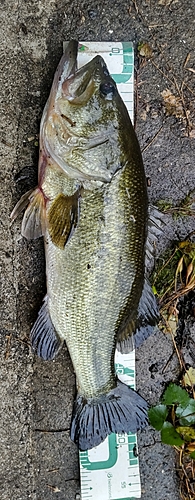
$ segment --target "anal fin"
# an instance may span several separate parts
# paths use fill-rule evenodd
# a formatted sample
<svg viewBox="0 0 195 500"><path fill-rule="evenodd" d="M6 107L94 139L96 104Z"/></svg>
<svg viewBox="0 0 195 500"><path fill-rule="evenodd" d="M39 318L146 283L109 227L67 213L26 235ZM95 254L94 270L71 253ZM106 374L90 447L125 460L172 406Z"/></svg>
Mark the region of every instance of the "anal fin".
<svg viewBox="0 0 195 500"><path fill-rule="evenodd" d="M48 306L48 300L46 295L43 304L38 314L37 319L34 324L31 331L31 341L32 347L36 354L41 357L45 360L51 360L55 357L63 343L60 339L55 330L52 322L50 316Z"/></svg>
<svg viewBox="0 0 195 500"><path fill-rule="evenodd" d="M48 228L51 239L54 244L60 248L63 249L68 240L71 235L72 231L76 228L78 220L78 211L79 207L78 202L78 192L75 192L72 196L67 196L62 193L60 193L52 203L48 212Z"/></svg>

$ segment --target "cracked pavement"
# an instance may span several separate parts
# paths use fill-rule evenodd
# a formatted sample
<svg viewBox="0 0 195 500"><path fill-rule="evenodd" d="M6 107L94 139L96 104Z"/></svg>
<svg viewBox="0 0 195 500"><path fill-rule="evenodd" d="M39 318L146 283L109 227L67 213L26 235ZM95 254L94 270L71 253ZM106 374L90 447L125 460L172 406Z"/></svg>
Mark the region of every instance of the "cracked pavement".
<svg viewBox="0 0 195 500"><path fill-rule="evenodd" d="M62 42L74 37L80 40L129 40L134 42L136 57L136 129L141 146L147 176L150 180L149 195L153 204L162 198L178 204L195 186L194 111L194 73L185 68L195 68L195 45L194 34L195 12L192 1L186 0L185 9L182 0L131 0L117 1L112 4L108 1L86 2L58 0L43 1L39 0L2 0L0 7L0 78L1 126L0 130L1 156L0 180L1 184L0 260L1 302L1 370L1 401L0 412L1 470L0 474L1 500L54 500L73 500L79 497L78 451L68 438L74 391L75 379L68 352L65 346L54 362L45 363L33 356L29 344L29 333L45 294L45 275L43 245L41 240L29 242L20 237L21 217L10 226L9 216L13 207L23 193L36 185L37 176L38 140L40 118L48 95L54 73L62 52ZM174 467L175 461L174 450L161 444L159 434L148 427L139 436L139 453L143 500L179 500L179 488ZM157 331L136 353L137 389L152 404L158 401L168 381L178 378L179 369L171 338ZM173 240L184 239L194 228L193 217L178 218L175 222L171 216L167 216L163 235L158 245L159 252L166 248ZM167 89L181 99L185 112L183 117L166 114L161 93ZM137 57L137 46L140 41L149 42L153 54L150 60ZM184 65L189 53L191 58Z"/></svg>

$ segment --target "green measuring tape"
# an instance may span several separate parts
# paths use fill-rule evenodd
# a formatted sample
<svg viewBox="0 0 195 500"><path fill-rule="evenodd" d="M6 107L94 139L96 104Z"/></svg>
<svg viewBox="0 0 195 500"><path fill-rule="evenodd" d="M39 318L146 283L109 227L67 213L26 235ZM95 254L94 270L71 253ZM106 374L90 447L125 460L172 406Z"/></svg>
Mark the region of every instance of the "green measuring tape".
<svg viewBox="0 0 195 500"><path fill-rule="evenodd" d="M128 434L112 434L102 443L97 447L91 450L79 453L80 465L81 491L81 500L135 500L141 497L141 490L138 457L137 456L137 436L130 433ZM126 106L133 122L133 84L134 62L134 54L133 45L129 42L80 42L79 46L78 61L79 67L82 66L98 54L102 55L115 82ZM115 370L120 380L135 389L135 352L123 355L117 351L115 358Z"/></svg>

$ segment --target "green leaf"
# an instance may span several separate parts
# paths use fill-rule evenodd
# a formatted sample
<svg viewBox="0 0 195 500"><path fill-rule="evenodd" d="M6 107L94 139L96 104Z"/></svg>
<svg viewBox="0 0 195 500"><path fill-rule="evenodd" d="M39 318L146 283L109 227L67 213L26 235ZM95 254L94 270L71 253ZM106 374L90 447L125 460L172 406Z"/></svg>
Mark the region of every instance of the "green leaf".
<svg viewBox="0 0 195 500"><path fill-rule="evenodd" d="M174 446L181 446L184 442L176 431L173 425L169 422L164 422L161 432L161 439L163 443Z"/></svg>
<svg viewBox="0 0 195 500"><path fill-rule="evenodd" d="M180 426L176 427L176 430L181 436L185 441L190 442L195 441L195 428L190 427L186 426Z"/></svg>
<svg viewBox="0 0 195 500"><path fill-rule="evenodd" d="M190 397L189 402L184 408L180 406L177 407L176 412L176 416L179 417L179 422L181 426L188 426L195 425L195 400L191 398Z"/></svg>
<svg viewBox="0 0 195 500"><path fill-rule="evenodd" d="M151 408L148 411L149 420L151 425L157 430L161 430L168 414L168 410L166 406L161 404Z"/></svg>
<svg viewBox="0 0 195 500"><path fill-rule="evenodd" d="M190 452L190 457L193 459L195 459L195 452L194 450L191 454Z"/></svg>
<svg viewBox="0 0 195 500"><path fill-rule="evenodd" d="M173 383L170 383L165 392L162 399L162 402L167 405L179 404L183 407L185 407L188 403L190 399L189 395L188 394L185 389L183 389L179 386Z"/></svg>

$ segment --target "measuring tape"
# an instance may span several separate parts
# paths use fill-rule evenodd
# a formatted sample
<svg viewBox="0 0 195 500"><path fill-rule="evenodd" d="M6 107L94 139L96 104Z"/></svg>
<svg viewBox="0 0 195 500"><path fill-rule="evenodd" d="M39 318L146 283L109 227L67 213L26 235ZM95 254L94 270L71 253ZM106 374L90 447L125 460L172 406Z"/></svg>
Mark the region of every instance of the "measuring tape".
<svg viewBox="0 0 195 500"><path fill-rule="evenodd" d="M127 433L129 434L112 434L106 438L106 440L97 447L91 450L79 453L80 461L81 491L81 496L82 500L132 500L137 498L141 498L141 489L138 458L137 453L137 438L136 434ZM115 359L115 367L118 378L132 388L135 389L135 350L127 355L123 355L116 350Z"/></svg>
<svg viewBox="0 0 195 500"><path fill-rule="evenodd" d="M137 438L136 434L127 433L129 434L110 434L103 443L89 451L79 452L80 464L81 492L81 500L133 500L141 497L141 490L138 457L137 454ZM126 106L133 122L133 101L134 52L132 43L128 42L80 42L78 54L78 67L82 66L91 60L95 55L100 54L104 59L111 75L117 84L118 89ZM135 390L135 351L125 355L123 355L116 350L115 359L115 368L118 378Z"/></svg>
<svg viewBox="0 0 195 500"><path fill-rule="evenodd" d="M131 42L80 42L78 50L78 68L89 62L94 57L98 54L102 56L112 77L115 81L119 92L128 110L132 121L134 113L133 111L134 97L133 93L134 87L133 83L134 71L134 50Z"/></svg>
<svg viewBox="0 0 195 500"><path fill-rule="evenodd" d="M105 441L98 446L90 450L83 452L79 452L80 466L81 490L81 500L134 500L141 497L141 489L138 458L137 453L137 438L136 434L127 433L129 434L112 434L107 437ZM111 75L117 84L118 89L121 96L126 105L132 121L134 113L133 105L134 103L133 87L134 75L134 52L132 43L128 42L80 42L78 53L78 68L89 62L95 55L100 54L104 59ZM116 350L115 357L115 368L118 378L124 383L135 389L135 351L125 355L123 355ZM65 49L66 41L63 45Z"/></svg>

